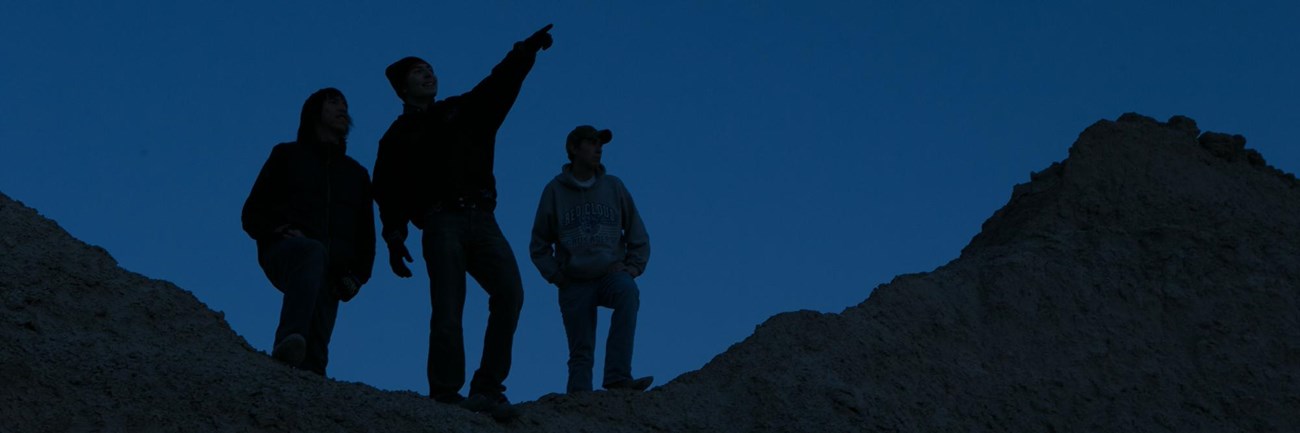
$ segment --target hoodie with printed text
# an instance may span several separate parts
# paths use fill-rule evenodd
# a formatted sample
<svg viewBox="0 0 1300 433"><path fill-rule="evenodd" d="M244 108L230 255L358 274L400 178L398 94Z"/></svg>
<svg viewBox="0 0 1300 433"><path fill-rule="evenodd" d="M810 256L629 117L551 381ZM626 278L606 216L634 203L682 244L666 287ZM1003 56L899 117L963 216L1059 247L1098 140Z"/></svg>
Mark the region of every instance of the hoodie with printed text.
<svg viewBox="0 0 1300 433"><path fill-rule="evenodd" d="M615 264L622 263L634 277L643 273L650 254L649 237L631 196L621 180L615 176L606 174L603 166L599 167L590 184L578 181L571 173L570 165L566 163L561 173L554 177L544 188L535 218L530 246L531 258L543 277L552 284L568 280L588 280L603 277Z"/></svg>

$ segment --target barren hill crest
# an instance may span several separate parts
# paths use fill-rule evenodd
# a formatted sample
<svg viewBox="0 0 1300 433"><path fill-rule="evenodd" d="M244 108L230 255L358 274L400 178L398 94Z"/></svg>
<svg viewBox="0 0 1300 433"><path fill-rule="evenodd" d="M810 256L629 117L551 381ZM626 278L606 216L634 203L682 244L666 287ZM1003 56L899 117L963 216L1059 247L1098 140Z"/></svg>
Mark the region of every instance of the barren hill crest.
<svg viewBox="0 0 1300 433"><path fill-rule="evenodd" d="M1300 432L1300 296L1300 190L1295 177L1271 167L1238 136L1200 131L1193 120L1178 115L1166 122L1128 113L1113 121L1099 121L1082 132L1064 160L1032 175L1029 182L1014 187L1008 204L993 214L957 259L929 273L902 275L874 289L865 301L838 314L799 312L776 315L700 369L645 394L599 393L549 397L522 405L523 418L506 425L408 393L379 391L367 385L328 380L280 366L237 336L223 319L182 288L121 269L105 250L82 243L33 210L0 193L0 381L0 416L4 431L592 431L1255 431Z"/></svg>

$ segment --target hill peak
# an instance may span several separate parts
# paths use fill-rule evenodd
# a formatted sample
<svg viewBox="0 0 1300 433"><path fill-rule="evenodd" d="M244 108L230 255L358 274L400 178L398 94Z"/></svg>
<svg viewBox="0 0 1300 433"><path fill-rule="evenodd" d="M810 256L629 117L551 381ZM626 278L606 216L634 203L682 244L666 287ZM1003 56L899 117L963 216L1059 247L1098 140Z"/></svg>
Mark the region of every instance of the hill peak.
<svg viewBox="0 0 1300 433"><path fill-rule="evenodd" d="M1295 177L1271 167L1237 135L1200 131L1193 120L1178 115L1163 123L1134 113L1098 122L1083 130L1064 160L1031 175L953 261L929 273L901 275L841 314L795 312L776 315L706 365L645 394L603 392L552 396L523 404L524 416L513 425L501 426L484 417L439 405L413 393L380 391L366 385L328 380L280 366L236 335L220 316L183 289L121 269L106 251L80 242L32 210L0 193L0 352L0 402L7 425L18 431L289 431L481 431L511 429L549 431L1300 431L1300 297L1300 205Z"/></svg>

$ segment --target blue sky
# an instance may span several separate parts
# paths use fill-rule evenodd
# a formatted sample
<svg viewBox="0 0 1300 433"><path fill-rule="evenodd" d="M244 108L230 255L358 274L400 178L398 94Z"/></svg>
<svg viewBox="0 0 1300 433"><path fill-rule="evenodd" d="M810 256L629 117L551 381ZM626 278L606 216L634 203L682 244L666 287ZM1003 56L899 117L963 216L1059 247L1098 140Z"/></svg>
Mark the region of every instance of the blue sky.
<svg viewBox="0 0 1300 433"><path fill-rule="evenodd" d="M50 2L21 0L7 3L0 27L0 190L51 217L80 239L107 248L125 268L179 284L225 317L254 347L269 350L280 298L256 265L254 243L240 230L239 209L273 144L293 139L301 103L316 89L336 86L346 94L355 123L348 154L372 167L378 138L401 110L382 69L400 56L417 55L433 63L443 97L462 93L478 82L515 42L550 22L556 45L541 54L498 138L496 172L501 199L497 217L519 260L526 295L507 392L516 402L563 390L567 352L554 289L542 280L527 257L528 233L541 189L565 161L563 138L577 124L593 124L616 132L603 158L610 172L623 178L639 204L654 250L644 277L634 372L655 375L660 383L700 367L774 313L802 309L836 312L861 301L896 274L928 271L951 260L1028 174L1063 158L1078 133L1095 121L1134 111L1164 120L1179 113L1196 119L1202 129L1244 134L1271 164L1291 173L1300 167L1294 129L1300 122L1299 5L1293 2L871 2L674 1L647 3L602 1L490 1L455 6L422 2ZM424 394L429 294L422 265L410 281L391 276L381 244L374 277L355 300L342 306L331 350L331 377ZM465 318L468 365L478 365L487 297L471 283Z"/></svg>

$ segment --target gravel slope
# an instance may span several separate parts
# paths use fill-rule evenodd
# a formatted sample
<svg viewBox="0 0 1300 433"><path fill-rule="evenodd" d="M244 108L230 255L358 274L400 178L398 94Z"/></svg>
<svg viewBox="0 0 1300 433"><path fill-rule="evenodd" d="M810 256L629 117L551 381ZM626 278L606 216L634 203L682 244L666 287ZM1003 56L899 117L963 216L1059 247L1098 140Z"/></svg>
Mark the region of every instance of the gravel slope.
<svg viewBox="0 0 1300 433"><path fill-rule="evenodd" d="M34 211L0 193L0 395L0 431L267 431L429 432L510 430L565 432L730 431L1081 431L1300 432L1300 309L1296 287L1300 280L1300 192L1294 177L1270 167L1237 136L1200 132L1192 120L1178 116L1165 123L1128 113L1115 121L1099 121L1082 132L1065 160L1031 176L1031 182L1015 186L1010 202L991 217L958 258L930 273L903 275L875 289L867 300L836 315L803 311L776 315L702 368L643 394L599 392L572 396L550 395L523 405L524 417L509 425L431 402L415 394L380 391L363 384L339 382L284 368L249 346L221 317L184 290L119 268L106 250L82 243Z"/></svg>

